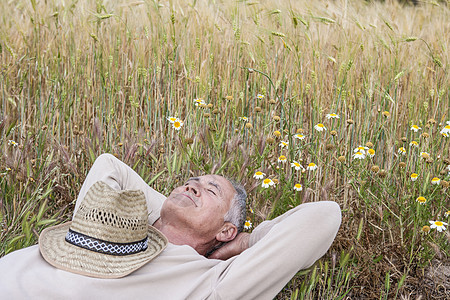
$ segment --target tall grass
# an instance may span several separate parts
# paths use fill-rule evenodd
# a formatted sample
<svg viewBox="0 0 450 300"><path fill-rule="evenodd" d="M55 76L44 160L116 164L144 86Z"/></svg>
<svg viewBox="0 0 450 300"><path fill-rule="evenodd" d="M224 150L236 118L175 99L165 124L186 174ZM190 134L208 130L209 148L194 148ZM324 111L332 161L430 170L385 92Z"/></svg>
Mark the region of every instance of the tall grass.
<svg viewBox="0 0 450 300"><path fill-rule="evenodd" d="M278 296L304 299L357 297L394 298L406 295L445 295L438 282L428 281L425 275L433 261L445 262L449 255L448 233L422 230L432 219L448 222L449 198L449 139L439 133L449 119L449 11L445 3L425 2L416 7L355 1L318 2L302 1L135 1L19 1L0 1L1 20L0 33L0 149L0 193L1 255L33 244L44 227L68 220L78 191L94 159L103 152L113 153L130 165L155 188L164 194L194 174L220 173L243 181L249 193L249 217L255 225L264 219L274 217L305 201L334 200L343 208L343 225L328 255L310 269L301 271ZM355 159L353 149L367 144L376 151L373 158ZM278 183L265 190L252 175L259 170ZM306 167L311 161L319 167L314 171L296 171L289 165L294 159ZM168 116L179 117L185 123L179 131L172 129ZM328 129L320 132L313 129L319 122ZM296 183L302 183L302 193L292 190ZM326 119L327 113L336 113L340 119ZM442 179L439 185L430 184L433 176ZM428 202L421 205L415 200L421 195ZM296 140L295 133L305 134L306 140ZM280 155L287 156L287 163L277 163ZM290 143L287 149L279 147L280 140ZM419 174L418 181L411 181L411 172ZM194 100L200 98L206 103L196 107ZM422 128L418 133L411 130L411 124ZM398 153L400 147L405 147L406 155ZM427 152L431 156L422 158L419 152ZM419 147L409 145L417 140Z"/></svg>

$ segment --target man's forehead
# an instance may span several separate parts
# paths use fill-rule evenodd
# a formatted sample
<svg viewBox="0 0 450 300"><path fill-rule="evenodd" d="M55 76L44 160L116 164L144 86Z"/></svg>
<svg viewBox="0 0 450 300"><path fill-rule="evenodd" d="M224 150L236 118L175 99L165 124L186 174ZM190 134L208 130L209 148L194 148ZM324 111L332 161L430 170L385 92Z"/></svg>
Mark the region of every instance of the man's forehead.
<svg viewBox="0 0 450 300"><path fill-rule="evenodd" d="M206 174L208 175L204 175L196 177L192 177L188 179L188 181L190 180L199 181L203 181L212 182L217 184L224 185L232 186L231 182L229 180L222 176L213 174Z"/></svg>

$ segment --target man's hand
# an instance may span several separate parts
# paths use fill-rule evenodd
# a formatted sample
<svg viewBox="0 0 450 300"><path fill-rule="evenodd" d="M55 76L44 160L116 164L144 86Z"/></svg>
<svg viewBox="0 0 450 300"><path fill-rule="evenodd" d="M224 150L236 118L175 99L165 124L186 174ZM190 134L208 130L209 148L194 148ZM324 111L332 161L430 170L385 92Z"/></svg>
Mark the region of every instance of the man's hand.
<svg viewBox="0 0 450 300"><path fill-rule="evenodd" d="M208 258L225 260L229 258L239 254L245 250L249 247L249 240L250 234L248 233L239 233L235 238L235 239L227 243L223 246L212 253Z"/></svg>

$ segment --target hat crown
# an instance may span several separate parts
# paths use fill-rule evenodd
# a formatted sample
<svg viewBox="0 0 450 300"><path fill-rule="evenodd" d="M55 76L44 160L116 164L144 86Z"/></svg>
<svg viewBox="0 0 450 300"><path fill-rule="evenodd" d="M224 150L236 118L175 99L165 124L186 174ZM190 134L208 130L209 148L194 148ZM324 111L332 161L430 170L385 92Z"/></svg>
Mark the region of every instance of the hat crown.
<svg viewBox="0 0 450 300"><path fill-rule="evenodd" d="M147 206L145 197L143 192L138 190L127 190L123 191L115 190L103 182L100 181L93 184L88 191L79 208L73 217L72 223L70 227L72 230L97 239L115 243L129 243L138 241L147 237L148 231Z"/></svg>

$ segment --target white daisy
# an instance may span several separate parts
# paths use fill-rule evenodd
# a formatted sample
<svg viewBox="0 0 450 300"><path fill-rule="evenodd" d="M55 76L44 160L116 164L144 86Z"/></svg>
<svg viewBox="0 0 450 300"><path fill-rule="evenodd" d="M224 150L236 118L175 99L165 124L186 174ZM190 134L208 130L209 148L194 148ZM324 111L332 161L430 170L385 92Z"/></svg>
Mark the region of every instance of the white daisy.
<svg viewBox="0 0 450 300"><path fill-rule="evenodd" d="M321 123L319 123L313 127L315 128L315 129L320 132L326 130L327 130L325 126Z"/></svg>
<svg viewBox="0 0 450 300"><path fill-rule="evenodd" d="M269 188L269 187L274 185L275 184L271 179L267 178L265 179L264 179L261 186L265 188Z"/></svg>
<svg viewBox="0 0 450 300"><path fill-rule="evenodd" d="M299 133L297 134L296 135L295 133L294 138L301 140L303 140L307 137Z"/></svg>
<svg viewBox="0 0 450 300"><path fill-rule="evenodd" d="M294 190L298 191L302 191L302 185L298 183L296 185L295 183Z"/></svg>
<svg viewBox="0 0 450 300"><path fill-rule="evenodd" d="M309 163L307 167L307 170L312 171L316 170L318 168L316 164L314 163Z"/></svg>
<svg viewBox="0 0 450 300"><path fill-rule="evenodd" d="M266 174L260 171L258 171L254 173L253 178L258 179L263 179Z"/></svg>
<svg viewBox="0 0 450 300"><path fill-rule="evenodd" d="M412 181L416 181L417 180L419 175L416 173L412 173L410 176L410 177Z"/></svg>
<svg viewBox="0 0 450 300"><path fill-rule="evenodd" d="M435 185L439 185L441 181L438 177L434 177L431 181L431 184Z"/></svg>
<svg viewBox="0 0 450 300"><path fill-rule="evenodd" d="M430 225L431 224L430 228L432 229L436 228L439 232L441 232L446 229L445 225L449 226L448 225L448 223L440 221L429 221Z"/></svg>
<svg viewBox="0 0 450 300"><path fill-rule="evenodd" d="M368 147L362 146L358 146L358 147L354 149L355 154L357 152L359 152L365 155L367 153L365 152L369 150L369 148Z"/></svg>
<svg viewBox="0 0 450 300"><path fill-rule="evenodd" d="M173 124L177 119L176 117L169 117L167 118L169 122Z"/></svg>
<svg viewBox="0 0 450 300"><path fill-rule="evenodd" d="M284 163L285 161L286 163L287 158L283 155L282 155L278 158L278 162Z"/></svg>
<svg viewBox="0 0 450 300"><path fill-rule="evenodd" d="M416 125L412 125L411 128L412 131L417 132L422 129L422 128Z"/></svg>
<svg viewBox="0 0 450 300"><path fill-rule="evenodd" d="M252 224L250 220L246 220L244 224L244 229L250 229L252 228Z"/></svg>
<svg viewBox="0 0 450 300"><path fill-rule="evenodd" d="M354 159L359 159L361 160L365 158L365 154L361 152L356 152L353 156Z"/></svg>
<svg viewBox="0 0 450 300"><path fill-rule="evenodd" d="M282 148L286 148L287 150L289 143L288 141L280 141L279 147L280 146Z"/></svg>
<svg viewBox="0 0 450 300"><path fill-rule="evenodd" d="M172 127L176 130L180 130L183 125L184 125L183 121L177 118L172 124Z"/></svg>
<svg viewBox="0 0 450 300"><path fill-rule="evenodd" d="M297 170L304 170L303 166L298 162L297 161L293 161L291 164L291 168L292 166L295 170L299 171Z"/></svg>
<svg viewBox="0 0 450 300"><path fill-rule="evenodd" d="M333 118L338 119L340 118L337 114L333 113L329 113L331 114L327 114L326 117L327 119L331 119Z"/></svg>

